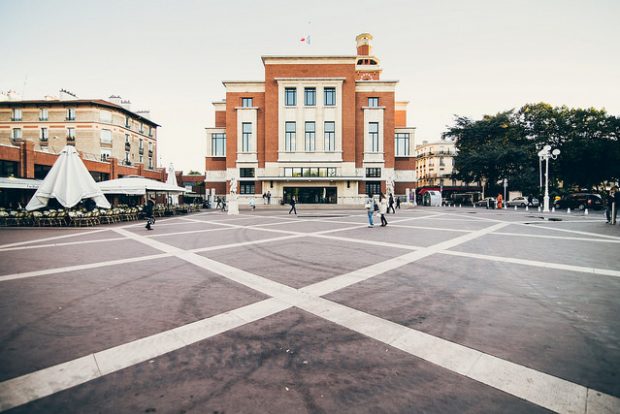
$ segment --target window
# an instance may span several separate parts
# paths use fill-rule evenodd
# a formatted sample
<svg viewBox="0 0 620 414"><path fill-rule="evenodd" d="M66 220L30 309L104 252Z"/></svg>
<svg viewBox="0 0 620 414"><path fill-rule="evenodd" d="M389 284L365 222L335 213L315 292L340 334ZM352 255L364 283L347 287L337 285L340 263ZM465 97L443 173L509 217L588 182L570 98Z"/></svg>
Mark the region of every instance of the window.
<svg viewBox="0 0 620 414"><path fill-rule="evenodd" d="M441 166L445 166L444 157L440 157L439 161L439 165Z"/></svg>
<svg viewBox="0 0 620 414"><path fill-rule="evenodd" d="M315 121L309 121L305 123L305 152L314 152L316 147L315 130Z"/></svg>
<svg viewBox="0 0 620 414"><path fill-rule="evenodd" d="M6 161L0 160L0 176L4 177L17 176L18 167L18 163L13 161Z"/></svg>
<svg viewBox="0 0 620 414"><path fill-rule="evenodd" d="M141 122L139 128L139 133L143 134L144 132L144 126Z"/></svg>
<svg viewBox="0 0 620 414"><path fill-rule="evenodd" d="M335 151L335 122L331 121L324 122L324 151L331 152Z"/></svg>
<svg viewBox="0 0 620 414"><path fill-rule="evenodd" d="M100 110L100 120L101 122L112 123L112 113L109 111L102 110L101 112Z"/></svg>
<svg viewBox="0 0 620 414"><path fill-rule="evenodd" d="M316 104L316 88L312 87L308 87L304 88L304 105L307 106L315 106Z"/></svg>
<svg viewBox="0 0 620 414"><path fill-rule="evenodd" d="M109 149L102 149L100 154L101 160L102 161L107 161L110 156L111 158L111 150Z"/></svg>
<svg viewBox="0 0 620 414"><path fill-rule="evenodd" d="M324 88L324 105L327 106L332 106L336 105L336 89L333 87L328 87Z"/></svg>
<svg viewBox="0 0 620 414"><path fill-rule="evenodd" d="M252 124L250 123L242 123L242 152L248 152L250 151L250 147L252 130Z"/></svg>
<svg viewBox="0 0 620 414"><path fill-rule="evenodd" d="M247 108L253 107L253 98L242 98L242 107Z"/></svg>
<svg viewBox="0 0 620 414"><path fill-rule="evenodd" d="M284 169L284 176L287 177L336 177L336 168L334 167L288 167Z"/></svg>
<svg viewBox="0 0 620 414"><path fill-rule="evenodd" d="M239 194L255 194L255 182L252 182L246 181L244 182L240 182L239 185Z"/></svg>
<svg viewBox="0 0 620 414"><path fill-rule="evenodd" d="M371 122L370 121L368 131L369 129L370 148L370 152L379 152L379 126L378 122Z"/></svg>
<svg viewBox="0 0 620 414"><path fill-rule="evenodd" d="M365 186L366 192L366 194L370 194L375 195L380 193L381 191L381 183L378 181L367 181Z"/></svg>
<svg viewBox="0 0 620 414"><path fill-rule="evenodd" d="M49 136L48 133L48 128L41 128L40 131L40 140L43 141L48 141Z"/></svg>
<svg viewBox="0 0 620 414"><path fill-rule="evenodd" d="M152 137L153 135L153 131L151 126L149 126L149 134L148 132L149 137Z"/></svg>
<svg viewBox="0 0 620 414"><path fill-rule="evenodd" d="M51 169L51 166L36 164L34 166L34 178L37 179L41 179L41 180L45 178Z"/></svg>
<svg viewBox="0 0 620 414"><path fill-rule="evenodd" d="M41 108L40 111L39 116L39 120L42 121L47 121L48 119L48 109L46 108Z"/></svg>
<svg viewBox="0 0 620 414"><path fill-rule="evenodd" d="M212 156L226 156L226 133L212 133Z"/></svg>
<svg viewBox="0 0 620 414"><path fill-rule="evenodd" d="M379 98L377 97L369 97L368 100L368 107L378 107L379 105Z"/></svg>
<svg viewBox="0 0 620 414"><path fill-rule="evenodd" d="M296 106L296 88L285 88L285 105L288 106Z"/></svg>
<svg viewBox="0 0 620 414"><path fill-rule="evenodd" d="M75 128L67 128L67 140L75 140L76 137Z"/></svg>
<svg viewBox="0 0 620 414"><path fill-rule="evenodd" d="M381 168L366 168L366 177L370 177L377 178L381 177Z"/></svg>
<svg viewBox="0 0 620 414"><path fill-rule="evenodd" d="M294 152L296 149L296 122L285 122L285 151L290 152Z"/></svg>
<svg viewBox="0 0 620 414"><path fill-rule="evenodd" d="M21 139L22 137L22 129L20 128L13 128L12 133L12 139Z"/></svg>
<svg viewBox="0 0 620 414"><path fill-rule="evenodd" d="M22 110L18 108L13 108L12 111L12 121L21 121L22 119Z"/></svg>
<svg viewBox="0 0 620 414"><path fill-rule="evenodd" d="M130 136L129 134L125 134L125 144L130 144Z"/></svg>
<svg viewBox="0 0 620 414"><path fill-rule="evenodd" d="M112 144L112 131L110 130L102 129L100 133L100 142L104 144Z"/></svg>
<svg viewBox="0 0 620 414"><path fill-rule="evenodd" d="M148 167L149 169L153 169L153 166L152 157L149 157L148 160Z"/></svg>
<svg viewBox="0 0 620 414"><path fill-rule="evenodd" d="M144 142L142 138L140 138L139 141L139 150L141 154L144 150Z"/></svg>
<svg viewBox="0 0 620 414"><path fill-rule="evenodd" d="M255 169L253 168L240 168L240 177L243 178L253 178L255 173Z"/></svg>
<svg viewBox="0 0 620 414"><path fill-rule="evenodd" d="M74 108L67 108L66 120L72 121L76 119L76 109Z"/></svg>
<svg viewBox="0 0 620 414"><path fill-rule="evenodd" d="M129 116L126 116L125 123L125 127L129 129L131 128L131 120Z"/></svg>
<svg viewBox="0 0 620 414"><path fill-rule="evenodd" d="M130 157L130 153L127 149L125 152L125 156L124 163L126 165L131 165Z"/></svg>
<svg viewBox="0 0 620 414"><path fill-rule="evenodd" d="M395 156L410 156L410 133L395 133Z"/></svg>

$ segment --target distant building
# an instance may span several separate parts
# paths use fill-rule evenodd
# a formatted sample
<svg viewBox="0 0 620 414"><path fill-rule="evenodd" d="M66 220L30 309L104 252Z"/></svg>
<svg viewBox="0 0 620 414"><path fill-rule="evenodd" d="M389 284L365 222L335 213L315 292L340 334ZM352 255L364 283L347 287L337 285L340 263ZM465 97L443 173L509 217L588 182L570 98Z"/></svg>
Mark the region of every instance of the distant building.
<svg viewBox="0 0 620 414"><path fill-rule="evenodd" d="M380 80L381 70L378 58L371 54L371 34L357 35L357 56L263 56L264 80L252 81L224 81L226 99L215 103L215 126L207 128L206 188L220 194L228 193L232 177L241 199L270 192L274 201L288 201L294 195L300 203L360 203L365 194L391 191L401 195L416 186L414 128L406 126L406 102L395 101L396 80Z"/></svg>
<svg viewBox="0 0 620 414"><path fill-rule="evenodd" d="M476 183L467 183L452 177L454 171L454 157L456 154L456 148L454 142L450 141L443 141L431 143L424 141L421 145L417 146L415 150L416 159L417 187L417 194L422 195L427 191L432 190L443 191L443 198L448 198L452 194L462 192L466 192L481 191L481 187Z"/></svg>

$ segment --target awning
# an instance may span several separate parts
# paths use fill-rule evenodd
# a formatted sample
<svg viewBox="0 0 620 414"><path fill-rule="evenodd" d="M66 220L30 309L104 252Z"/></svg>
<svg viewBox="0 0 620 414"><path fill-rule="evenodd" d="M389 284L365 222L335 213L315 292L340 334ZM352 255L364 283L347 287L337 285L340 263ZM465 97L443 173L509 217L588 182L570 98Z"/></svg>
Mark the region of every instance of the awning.
<svg viewBox="0 0 620 414"><path fill-rule="evenodd" d="M30 189L34 190L38 189L41 184L43 180L32 179L9 177L0 177L0 188L17 189Z"/></svg>
<svg viewBox="0 0 620 414"><path fill-rule="evenodd" d="M165 183L140 176L130 176L112 180L104 181L97 183L104 194L144 195L148 192L175 193L184 193L188 192L185 188L177 186L173 186Z"/></svg>

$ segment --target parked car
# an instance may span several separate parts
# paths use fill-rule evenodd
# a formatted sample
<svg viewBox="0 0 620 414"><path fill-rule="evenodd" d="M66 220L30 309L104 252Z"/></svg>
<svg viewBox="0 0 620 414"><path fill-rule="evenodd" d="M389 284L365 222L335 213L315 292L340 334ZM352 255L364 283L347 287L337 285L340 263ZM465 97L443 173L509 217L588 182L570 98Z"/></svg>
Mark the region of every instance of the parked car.
<svg viewBox="0 0 620 414"><path fill-rule="evenodd" d="M487 207L487 204L490 208L494 208L495 207L496 199L493 197L487 197L485 198L480 200L475 203L475 206L478 207Z"/></svg>
<svg viewBox="0 0 620 414"><path fill-rule="evenodd" d="M587 193L575 193L573 194L569 194L564 196L559 200L554 201L554 207L557 209L564 209L569 208L582 210L586 208L599 210L604 208L603 200L601 196L597 194Z"/></svg>
<svg viewBox="0 0 620 414"><path fill-rule="evenodd" d="M535 198L532 198L532 202L530 205L528 202L528 198L526 197L516 197L511 200L505 203L509 207L513 207L515 206L520 207L524 207L529 205L533 207L538 207L539 205L539 200Z"/></svg>

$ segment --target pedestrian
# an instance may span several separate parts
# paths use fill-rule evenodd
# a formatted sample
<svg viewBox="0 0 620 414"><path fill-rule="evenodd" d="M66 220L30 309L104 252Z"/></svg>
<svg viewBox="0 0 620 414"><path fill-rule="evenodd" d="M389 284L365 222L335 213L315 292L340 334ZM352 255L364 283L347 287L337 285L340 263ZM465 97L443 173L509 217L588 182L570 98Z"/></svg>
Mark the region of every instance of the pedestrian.
<svg viewBox="0 0 620 414"><path fill-rule="evenodd" d="M145 227L148 230L153 230L152 226L155 222L154 215L154 210L155 204L153 200L152 199L148 199L143 210L145 216L147 220L147 223Z"/></svg>
<svg viewBox="0 0 620 414"><path fill-rule="evenodd" d="M271 194L269 190L266 195L267 197L267 204L270 204L271 196Z"/></svg>
<svg viewBox="0 0 620 414"><path fill-rule="evenodd" d="M221 200L221 211L224 212L226 211L226 199L223 197Z"/></svg>
<svg viewBox="0 0 620 414"><path fill-rule="evenodd" d="M295 215L297 215L296 206L295 208L296 204L295 198L296 197L292 196L291 197L290 203L291 207L289 211L289 214L291 214L291 212L294 212Z"/></svg>
<svg viewBox="0 0 620 414"><path fill-rule="evenodd" d="M220 197L218 196L216 199L217 204L216 205L216 209L220 209L222 206L222 201Z"/></svg>
<svg viewBox="0 0 620 414"><path fill-rule="evenodd" d="M263 193L262 197L263 199L263 204L266 205L267 203L267 198L266 193Z"/></svg>
<svg viewBox="0 0 620 414"><path fill-rule="evenodd" d="M386 198L384 194L380 192L379 205L379 212L381 220L381 225L382 227L387 226L388 223L385 217L385 213L386 215L388 211L388 203Z"/></svg>
<svg viewBox="0 0 620 414"><path fill-rule="evenodd" d="M503 207L503 198L501 194L501 193L497 195L496 202L496 208L498 209L502 209Z"/></svg>
<svg viewBox="0 0 620 414"><path fill-rule="evenodd" d="M533 198L532 194L529 194L528 199L528 206L533 206Z"/></svg>
<svg viewBox="0 0 620 414"><path fill-rule="evenodd" d="M387 213L389 213L391 208L393 214L395 214L394 203L394 198L392 194L390 194L389 197L389 202L387 210Z"/></svg>
<svg viewBox="0 0 620 414"><path fill-rule="evenodd" d="M618 208L620 205L620 194L618 191L618 187L614 186L608 193L606 199L606 215L607 223L615 225L616 224L617 212Z"/></svg>
<svg viewBox="0 0 620 414"><path fill-rule="evenodd" d="M255 210L256 204L255 199L252 195L249 200L249 204L252 210Z"/></svg>
<svg viewBox="0 0 620 414"><path fill-rule="evenodd" d="M366 201L365 199L365 207L367 211L369 226L367 227L371 228L374 227L373 219L374 209L374 201L372 193L368 193Z"/></svg>
<svg viewBox="0 0 620 414"><path fill-rule="evenodd" d="M400 197L396 197L396 209L400 209L401 202Z"/></svg>

